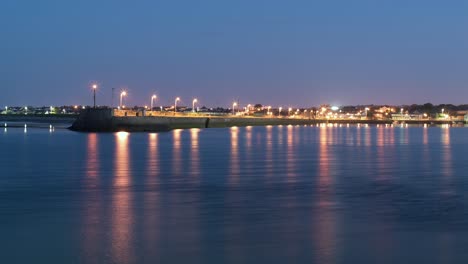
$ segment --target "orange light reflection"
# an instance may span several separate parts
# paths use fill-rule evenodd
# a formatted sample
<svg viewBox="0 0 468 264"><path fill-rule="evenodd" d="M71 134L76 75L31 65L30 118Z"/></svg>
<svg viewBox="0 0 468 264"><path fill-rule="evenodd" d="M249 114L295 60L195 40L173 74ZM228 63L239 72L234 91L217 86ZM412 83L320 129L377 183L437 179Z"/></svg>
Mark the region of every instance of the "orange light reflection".
<svg viewBox="0 0 468 264"><path fill-rule="evenodd" d="M112 215L111 234L112 238L111 251L111 255L113 262L120 263L128 263L132 262L133 256L131 255L132 237L132 228L133 216L131 208L131 199L130 190L131 182L129 156L129 133L125 132L119 132L115 134L116 136L116 150L114 184L112 192Z"/></svg>
<svg viewBox="0 0 468 264"><path fill-rule="evenodd" d="M239 153L238 147L239 142L238 138L239 130L237 127L232 127L230 128L231 140L231 150L230 155L231 153L230 162L230 174L229 181L232 183L236 183L236 185L239 181L240 168Z"/></svg>
<svg viewBox="0 0 468 264"><path fill-rule="evenodd" d="M190 128L191 142L191 174L195 176L199 176L201 174L200 167L199 146L199 135L200 129L196 128L192 128L191 130Z"/></svg>
<svg viewBox="0 0 468 264"><path fill-rule="evenodd" d="M173 160L172 158L173 171L175 175L180 175L182 170L181 143L181 134L182 130L180 129L176 129L172 131L173 135Z"/></svg>

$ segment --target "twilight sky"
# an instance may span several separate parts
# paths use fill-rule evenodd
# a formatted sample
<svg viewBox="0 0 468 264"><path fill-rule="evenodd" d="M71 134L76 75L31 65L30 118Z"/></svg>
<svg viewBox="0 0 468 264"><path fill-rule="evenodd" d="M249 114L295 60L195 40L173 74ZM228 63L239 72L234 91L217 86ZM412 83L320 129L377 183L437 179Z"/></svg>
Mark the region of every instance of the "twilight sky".
<svg viewBox="0 0 468 264"><path fill-rule="evenodd" d="M227 106L239 98L241 104L254 103L277 106L310 106L326 103L342 105L355 104L468 103L468 1L410 0L212 0L154 0L150 1L92 0L1 0L0 8L0 105L41 105L92 104L92 93L88 85L94 80L99 83L98 104L110 104L112 86L118 90L125 88L129 94L126 105L149 104L150 96L155 92L161 100L156 104L170 105L175 96L181 96L183 105L190 105L192 97L197 97L201 105L214 106Z"/></svg>

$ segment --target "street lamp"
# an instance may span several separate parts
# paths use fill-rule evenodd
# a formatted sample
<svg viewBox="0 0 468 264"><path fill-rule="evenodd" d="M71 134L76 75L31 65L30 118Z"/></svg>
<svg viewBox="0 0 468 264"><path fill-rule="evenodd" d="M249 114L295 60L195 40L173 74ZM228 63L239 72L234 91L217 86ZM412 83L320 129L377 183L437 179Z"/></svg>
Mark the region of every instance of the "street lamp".
<svg viewBox="0 0 468 264"><path fill-rule="evenodd" d="M270 113L271 106L268 106L267 109L267 115L271 114Z"/></svg>
<svg viewBox="0 0 468 264"><path fill-rule="evenodd" d="M291 106L289 109L288 107L288 114L290 117L290 114L292 110Z"/></svg>
<svg viewBox="0 0 468 264"><path fill-rule="evenodd" d="M157 96L156 95L152 95L151 100L151 105L150 103L151 109L150 109L152 112L153 108L153 103L156 98L157 100Z"/></svg>
<svg viewBox="0 0 468 264"><path fill-rule="evenodd" d="M232 108L233 114L234 116L235 112L235 107L237 106L237 102L233 102Z"/></svg>
<svg viewBox="0 0 468 264"><path fill-rule="evenodd" d="M123 106L123 97L127 95L126 91L122 91L120 95L120 108L124 107Z"/></svg>
<svg viewBox="0 0 468 264"><path fill-rule="evenodd" d="M92 86L93 92L93 98L94 104L94 108L96 108L96 89L98 88L97 84L93 84Z"/></svg>
<svg viewBox="0 0 468 264"><path fill-rule="evenodd" d="M281 113L282 107L279 107L278 116L279 118L281 115Z"/></svg>
<svg viewBox="0 0 468 264"><path fill-rule="evenodd" d="M192 112L195 112L195 103L199 102L198 101L196 98L194 100L193 98L192 105Z"/></svg>
<svg viewBox="0 0 468 264"><path fill-rule="evenodd" d="M247 107L246 111L247 111L248 114L250 112L251 104L248 104Z"/></svg>
<svg viewBox="0 0 468 264"><path fill-rule="evenodd" d="M25 115L27 115L28 111L28 107L26 105L25 107Z"/></svg>
<svg viewBox="0 0 468 264"><path fill-rule="evenodd" d="M177 108L177 102L181 100L180 99L178 96L175 100L174 109L174 114L176 112Z"/></svg>

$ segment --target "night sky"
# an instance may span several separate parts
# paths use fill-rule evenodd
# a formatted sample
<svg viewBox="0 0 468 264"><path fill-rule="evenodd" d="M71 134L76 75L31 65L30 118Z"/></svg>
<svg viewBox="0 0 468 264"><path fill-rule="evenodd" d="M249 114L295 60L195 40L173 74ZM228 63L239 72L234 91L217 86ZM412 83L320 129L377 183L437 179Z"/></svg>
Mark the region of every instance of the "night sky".
<svg viewBox="0 0 468 264"><path fill-rule="evenodd" d="M160 99L157 104L170 105L176 96L180 96L184 105L191 105L191 99L196 96L202 106L229 106L233 100L240 99L240 104L259 103L275 106L314 106L324 103L343 105L355 104L468 103L468 1L352 0L295 1L277 0L201 0L131 1L1 0L0 5L0 105L37 105L92 104L92 92L89 86L94 80L99 83L98 104L110 104L112 86L118 91L124 88L128 91L127 105L148 105L152 94L156 93Z"/></svg>

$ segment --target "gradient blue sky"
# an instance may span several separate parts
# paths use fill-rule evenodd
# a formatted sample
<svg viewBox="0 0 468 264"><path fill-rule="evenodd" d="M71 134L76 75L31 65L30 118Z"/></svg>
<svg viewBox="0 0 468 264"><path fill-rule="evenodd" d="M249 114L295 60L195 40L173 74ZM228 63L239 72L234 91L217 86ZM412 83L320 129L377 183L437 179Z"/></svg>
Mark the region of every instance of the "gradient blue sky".
<svg viewBox="0 0 468 264"><path fill-rule="evenodd" d="M35 105L92 104L91 91L88 86L94 80L99 81L98 104L110 104L112 87L129 90L128 105L149 104L150 94L156 92L164 105L172 104L174 96L180 96L186 105L190 105L191 98L198 97L201 104L212 106L226 106L238 98L242 104L255 103L289 106L310 106L325 103L344 105L353 104L468 103L468 1L354 0L292 1L264 0L203 0L131 1L1 0L0 5L0 105Z"/></svg>

